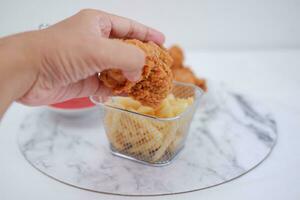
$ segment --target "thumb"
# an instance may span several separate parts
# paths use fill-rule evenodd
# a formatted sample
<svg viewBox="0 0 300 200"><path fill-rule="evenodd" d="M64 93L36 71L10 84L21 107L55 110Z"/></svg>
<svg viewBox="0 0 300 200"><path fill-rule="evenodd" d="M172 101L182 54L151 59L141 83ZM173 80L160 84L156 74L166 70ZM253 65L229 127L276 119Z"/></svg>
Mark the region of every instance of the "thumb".
<svg viewBox="0 0 300 200"><path fill-rule="evenodd" d="M139 81L143 67L145 63L145 55L143 51L139 48L133 45L125 43L119 40L102 38L101 41L101 51L99 51L99 55L97 57L99 59L101 70L108 69L120 69L123 73L125 77L131 81Z"/></svg>

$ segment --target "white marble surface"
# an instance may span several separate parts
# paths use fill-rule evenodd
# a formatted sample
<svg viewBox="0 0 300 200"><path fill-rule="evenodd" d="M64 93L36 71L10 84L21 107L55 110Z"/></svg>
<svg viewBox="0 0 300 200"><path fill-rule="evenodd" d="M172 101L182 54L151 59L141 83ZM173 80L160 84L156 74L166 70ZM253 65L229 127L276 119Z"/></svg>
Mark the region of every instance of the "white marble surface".
<svg viewBox="0 0 300 200"><path fill-rule="evenodd" d="M210 82L208 89L195 114L184 149L177 156L170 165L161 167L148 166L113 156L110 151L103 127L100 111L100 107L80 117L68 116L56 113L47 109L37 109L29 112L19 126L18 139L20 149L24 156L31 164L42 172L62 182L81 188L104 193L128 195L156 195L181 193L203 189L224 183L241 176L262 162L269 154L276 143L277 135L277 124L273 116L264 105L252 98L234 93L222 86Z"/></svg>
<svg viewBox="0 0 300 200"><path fill-rule="evenodd" d="M163 199L198 199L200 198L208 200L219 199L289 199L293 200L299 199L300 195L299 189L300 181L300 174L298 170L300 167L300 153L299 146L300 136L299 132L300 126L300 89L299 91L300 79L299 71L300 63L300 51L292 50L284 51L229 52L195 52L188 55L188 64L200 67L195 70L209 78L222 81L239 91L243 92L255 97L261 101L266 103L273 113L278 122L278 129L280 133L277 145L270 157L259 167L242 177L226 184L202 191L181 195L163 197ZM85 191L70 187L50 179L31 167L24 159L18 149L16 143L17 125L24 116L25 112L32 108L14 104L6 114L0 126L0 199L128 199L123 197L103 195ZM158 197L152 197L146 199L161 199Z"/></svg>

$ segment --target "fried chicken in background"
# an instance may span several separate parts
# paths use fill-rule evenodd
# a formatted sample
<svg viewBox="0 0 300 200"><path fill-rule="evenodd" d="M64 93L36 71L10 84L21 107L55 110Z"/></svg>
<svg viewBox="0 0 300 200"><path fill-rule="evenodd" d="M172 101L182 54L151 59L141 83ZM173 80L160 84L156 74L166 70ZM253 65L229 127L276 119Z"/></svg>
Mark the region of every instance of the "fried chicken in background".
<svg viewBox="0 0 300 200"><path fill-rule="evenodd" d="M174 80L181 82L190 83L194 84L206 91L207 89L206 81L204 79L200 79L196 77L196 76L191 69L183 64L184 60L184 55L182 50L179 46L175 45L169 49L169 52L171 56L173 59L173 64L171 68L174 78Z"/></svg>
<svg viewBox="0 0 300 200"><path fill-rule="evenodd" d="M126 79L123 75L121 70L113 69L104 70L100 74L99 79L103 82L106 87L111 88L116 95L125 93L136 100L140 101L144 105L153 107L157 107L167 96L171 92L173 79L171 68L173 60L168 51L152 42L142 42L138 40L133 39L124 40L126 43L134 45L140 48L145 52L146 58L145 63L142 74L140 80L136 82L132 82Z"/></svg>
<svg viewBox="0 0 300 200"><path fill-rule="evenodd" d="M173 63L172 68L181 68L183 65L184 57L182 49L179 46L176 45L172 46L169 50L168 49L169 53L173 59Z"/></svg>

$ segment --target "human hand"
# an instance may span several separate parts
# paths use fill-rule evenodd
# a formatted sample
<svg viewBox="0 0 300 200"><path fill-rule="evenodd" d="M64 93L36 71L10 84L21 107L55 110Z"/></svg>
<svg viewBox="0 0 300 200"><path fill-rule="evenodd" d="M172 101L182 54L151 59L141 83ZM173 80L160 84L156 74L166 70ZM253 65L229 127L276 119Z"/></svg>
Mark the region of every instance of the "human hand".
<svg viewBox="0 0 300 200"><path fill-rule="evenodd" d="M117 16L96 10L82 10L75 15L48 28L40 31L34 31L27 34L29 38L32 57L34 61L32 64L36 71L30 88L18 101L28 105L44 105L59 102L77 97L82 97L92 95L100 95L104 97L110 94L110 90L101 84L96 75L97 73L110 68L117 68L122 70L124 75L130 80L135 81L139 79L140 75L145 59L143 51L132 45L126 44L117 40L113 40L110 38L135 38L144 41L153 41L159 44L164 43L164 36L159 32L129 19Z"/></svg>

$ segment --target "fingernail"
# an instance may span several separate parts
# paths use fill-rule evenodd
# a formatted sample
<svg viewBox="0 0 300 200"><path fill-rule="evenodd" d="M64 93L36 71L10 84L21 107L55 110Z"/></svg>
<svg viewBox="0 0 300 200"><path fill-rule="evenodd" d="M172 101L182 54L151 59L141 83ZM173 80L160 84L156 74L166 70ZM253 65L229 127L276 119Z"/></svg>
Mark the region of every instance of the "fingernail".
<svg viewBox="0 0 300 200"><path fill-rule="evenodd" d="M150 31L149 35L149 39L158 44L161 45L165 42L165 38L164 34L159 31L152 29L154 30Z"/></svg>

